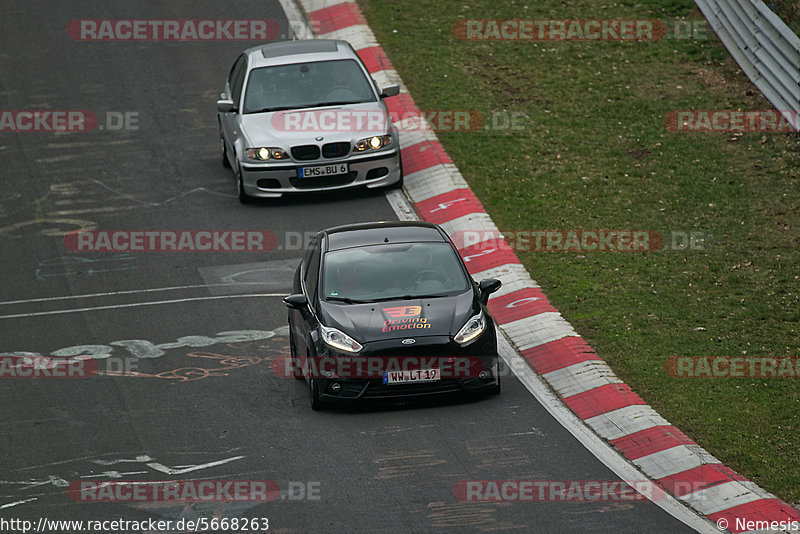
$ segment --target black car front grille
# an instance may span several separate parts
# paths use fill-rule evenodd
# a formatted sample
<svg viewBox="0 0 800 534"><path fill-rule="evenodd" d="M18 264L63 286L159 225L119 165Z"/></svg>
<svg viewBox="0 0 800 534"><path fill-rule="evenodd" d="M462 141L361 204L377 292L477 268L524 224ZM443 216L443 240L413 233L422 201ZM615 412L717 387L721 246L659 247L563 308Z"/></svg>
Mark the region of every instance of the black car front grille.
<svg viewBox="0 0 800 534"><path fill-rule="evenodd" d="M455 379L445 379L440 381L409 384L385 384L375 381L371 381L364 393L362 398L388 398L404 396L426 395L437 393L455 393L464 391L464 388Z"/></svg>
<svg viewBox="0 0 800 534"><path fill-rule="evenodd" d="M387 347L382 349L376 349L370 348L367 356L392 357L401 357L405 356L412 357L446 357L453 356L458 350L457 346L446 343L431 344L419 343L408 345L398 345L394 342ZM408 337L413 339L413 334L409 333Z"/></svg>
<svg viewBox="0 0 800 534"><path fill-rule="evenodd" d="M322 153L323 157L328 158L338 158L347 156L349 154L351 146L349 142L336 142L323 145L322 149Z"/></svg>
<svg viewBox="0 0 800 534"><path fill-rule="evenodd" d="M316 145L302 145L298 146L295 146L291 148L292 157L296 160L303 161L319 159L320 155L320 148Z"/></svg>

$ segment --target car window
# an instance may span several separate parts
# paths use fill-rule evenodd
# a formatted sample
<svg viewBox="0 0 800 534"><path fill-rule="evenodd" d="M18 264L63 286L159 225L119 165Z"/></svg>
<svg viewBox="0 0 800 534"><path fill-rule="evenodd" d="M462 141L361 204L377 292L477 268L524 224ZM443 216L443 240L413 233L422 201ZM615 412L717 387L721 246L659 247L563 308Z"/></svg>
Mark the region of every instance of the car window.
<svg viewBox="0 0 800 534"><path fill-rule="evenodd" d="M231 91L231 97L235 105L238 107L242 92L247 64L246 57L242 55L234 66L232 71L230 83Z"/></svg>
<svg viewBox="0 0 800 534"><path fill-rule="evenodd" d="M342 299L367 300L452 294L465 291L470 287L459 258L448 243L415 243L378 245L339 250L326 254L323 278L323 294L325 299Z"/></svg>
<svg viewBox="0 0 800 534"><path fill-rule="evenodd" d="M240 72L241 64L245 59L245 55L240 55L235 62L232 67L229 73L227 80L229 87L234 87L234 79L236 75Z"/></svg>
<svg viewBox="0 0 800 534"><path fill-rule="evenodd" d="M314 240L309 244L308 258L304 275L304 280L308 297L312 299L316 299L318 280L318 275L320 263L320 255L319 240Z"/></svg>
<svg viewBox="0 0 800 534"><path fill-rule="evenodd" d="M355 60L334 60L256 68L250 72L246 90L243 112L250 113L280 109L291 109L329 105L368 102L377 100L370 81Z"/></svg>

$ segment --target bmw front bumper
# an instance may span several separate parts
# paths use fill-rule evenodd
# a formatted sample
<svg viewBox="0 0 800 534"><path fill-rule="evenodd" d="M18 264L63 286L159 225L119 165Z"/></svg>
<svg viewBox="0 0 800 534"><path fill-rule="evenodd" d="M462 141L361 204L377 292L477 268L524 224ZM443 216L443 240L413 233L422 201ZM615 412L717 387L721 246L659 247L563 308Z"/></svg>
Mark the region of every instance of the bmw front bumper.
<svg viewBox="0 0 800 534"><path fill-rule="evenodd" d="M374 154L352 155L346 158L334 159L322 159L300 163L295 162L262 164L248 161L240 163L245 193L249 196L264 198L277 198L287 193L296 193L337 190L362 187L375 188L390 186L398 182L402 176L402 171L399 148L389 151ZM349 165L349 174L308 177L300 177L299 168L304 167L331 165L345 163Z"/></svg>

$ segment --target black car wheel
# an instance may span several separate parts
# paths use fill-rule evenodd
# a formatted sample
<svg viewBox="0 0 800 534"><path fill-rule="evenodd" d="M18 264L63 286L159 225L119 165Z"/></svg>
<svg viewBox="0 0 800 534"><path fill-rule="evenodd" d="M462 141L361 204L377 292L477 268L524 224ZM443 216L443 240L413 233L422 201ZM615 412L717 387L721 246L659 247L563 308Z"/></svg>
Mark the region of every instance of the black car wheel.
<svg viewBox="0 0 800 534"><path fill-rule="evenodd" d="M243 204L247 204L251 201L251 197L246 194L244 187L242 173L240 165L237 164L236 180L237 182L237 193L239 201Z"/></svg>
<svg viewBox="0 0 800 534"><path fill-rule="evenodd" d="M497 377L497 383L495 387L490 391L490 394L495 395L497 395L501 393L501 379L499 375Z"/></svg>
<svg viewBox="0 0 800 534"><path fill-rule="evenodd" d="M402 188L404 184L404 174L403 169L402 158L400 158L400 179L395 183L389 186L388 185L388 189L402 189Z"/></svg>
<svg viewBox="0 0 800 534"><path fill-rule="evenodd" d="M291 362L293 373L293 377L296 379L303 379L302 369L296 357L296 349L293 336L293 332L291 326L290 325L289 330Z"/></svg>
<svg viewBox="0 0 800 534"><path fill-rule="evenodd" d="M227 151L226 146L221 130L219 135L220 143L221 154L222 164L224 168L231 168L231 165L228 159Z"/></svg>
<svg viewBox="0 0 800 534"><path fill-rule="evenodd" d="M318 387L315 379L310 377L309 384L310 388L311 408L316 411L320 411L325 409L325 403L320 399L320 395Z"/></svg>

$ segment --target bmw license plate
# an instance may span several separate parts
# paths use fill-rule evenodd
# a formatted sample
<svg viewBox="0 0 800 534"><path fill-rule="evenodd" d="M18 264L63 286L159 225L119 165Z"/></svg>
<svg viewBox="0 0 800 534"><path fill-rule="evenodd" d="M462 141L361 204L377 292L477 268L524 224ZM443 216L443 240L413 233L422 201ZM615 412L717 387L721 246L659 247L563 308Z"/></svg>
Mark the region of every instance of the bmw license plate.
<svg viewBox="0 0 800 534"><path fill-rule="evenodd" d="M349 165L346 163L307 167L302 167L298 169L299 177L313 177L335 175L345 174L349 173Z"/></svg>
<svg viewBox="0 0 800 534"><path fill-rule="evenodd" d="M389 371L383 373L383 383L392 385L397 384L403 384L439 381L441 378L440 369L424 369L422 370Z"/></svg>

